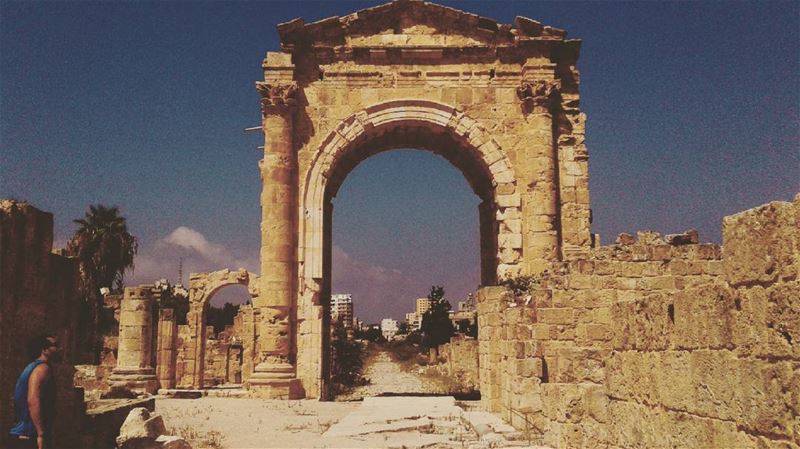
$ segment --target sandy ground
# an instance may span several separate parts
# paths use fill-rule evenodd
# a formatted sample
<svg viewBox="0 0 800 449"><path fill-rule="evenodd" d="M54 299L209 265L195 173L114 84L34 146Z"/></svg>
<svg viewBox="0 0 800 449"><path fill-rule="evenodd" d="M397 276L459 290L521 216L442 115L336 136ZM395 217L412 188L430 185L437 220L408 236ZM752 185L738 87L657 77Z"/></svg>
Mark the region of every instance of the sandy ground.
<svg viewBox="0 0 800 449"><path fill-rule="evenodd" d="M399 365L393 361L387 352L379 352L370 360L370 364L364 369L364 376L371 380L370 384L357 387L350 393L337 397L337 401L350 400L359 400L365 397L371 397L389 393L394 394L426 394L443 392L444 388L434 380L409 372L403 371Z"/></svg>
<svg viewBox="0 0 800 449"><path fill-rule="evenodd" d="M324 447L321 435L333 424L356 409L361 404L357 402L321 402L314 400L288 401L275 400L206 397L199 399L157 399L156 412L161 414L169 431L186 439L195 449L214 448L227 448Z"/></svg>
<svg viewBox="0 0 800 449"><path fill-rule="evenodd" d="M371 379L371 384L359 387L345 397L338 398L338 402L320 402L316 400L285 401L256 399L205 397L198 399L156 399L156 412L161 414L168 429L172 434L182 436L196 449L217 448L266 448L285 447L289 448L322 447L403 447L393 444L395 439L402 436L387 433L355 438L322 436L332 425L358 410L361 405L358 399L389 393L401 394L428 393L434 392L441 388L435 381L402 370L387 353L383 352L374 356L365 370L365 376Z"/></svg>

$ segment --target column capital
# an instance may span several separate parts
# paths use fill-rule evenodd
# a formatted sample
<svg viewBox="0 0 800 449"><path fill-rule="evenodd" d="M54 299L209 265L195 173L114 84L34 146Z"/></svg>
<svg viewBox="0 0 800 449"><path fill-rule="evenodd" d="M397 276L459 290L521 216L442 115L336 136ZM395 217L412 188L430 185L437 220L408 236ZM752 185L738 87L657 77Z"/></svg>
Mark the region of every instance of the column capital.
<svg viewBox="0 0 800 449"><path fill-rule="evenodd" d="M262 115L265 117L270 114L279 113L289 109L296 105L297 101L296 99L299 88L295 82L285 83L280 84L269 82L256 82L256 88L262 97L261 101Z"/></svg>
<svg viewBox="0 0 800 449"><path fill-rule="evenodd" d="M529 81L523 81L517 89L517 96L521 101L525 112L538 112L536 113L550 112L553 96L557 94L560 88L560 81L556 80L533 80Z"/></svg>

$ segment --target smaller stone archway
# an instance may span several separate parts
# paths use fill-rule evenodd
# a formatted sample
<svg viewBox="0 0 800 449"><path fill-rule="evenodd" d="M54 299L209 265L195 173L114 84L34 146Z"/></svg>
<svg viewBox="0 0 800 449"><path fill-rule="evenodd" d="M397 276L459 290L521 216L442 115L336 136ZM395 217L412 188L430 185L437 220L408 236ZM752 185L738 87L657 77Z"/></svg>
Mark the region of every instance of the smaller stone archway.
<svg viewBox="0 0 800 449"><path fill-rule="evenodd" d="M189 284L189 310L187 316L187 324L189 328L189 340L185 343L188 360L186 360L188 372L183 386L199 389L204 387L205 356L206 346L206 312L211 298L222 288L231 285L241 285L246 286L251 297L255 299L258 295L258 276L243 269L232 271L228 269L202 273L191 273Z"/></svg>

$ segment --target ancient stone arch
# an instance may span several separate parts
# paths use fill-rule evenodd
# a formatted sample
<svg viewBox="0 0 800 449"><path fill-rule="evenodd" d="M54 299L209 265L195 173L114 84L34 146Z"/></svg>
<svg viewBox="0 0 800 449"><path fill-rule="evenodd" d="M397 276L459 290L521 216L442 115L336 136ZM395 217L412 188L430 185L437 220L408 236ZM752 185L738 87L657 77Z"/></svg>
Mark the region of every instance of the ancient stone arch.
<svg viewBox="0 0 800 449"><path fill-rule="evenodd" d="M492 282L499 269L500 277L518 272L521 250L519 193L511 161L482 125L454 107L434 101L418 99L398 99L370 106L341 121L325 139L311 164L305 184L303 215L300 220L301 250L300 260L304 263L304 276L308 278L323 278L323 234L313 230L323 229L324 211L327 201L336 194L344 178L357 163L378 152L389 149L414 147L429 150L443 155L462 171L477 195L489 203L489 211L493 212L492 204L502 207L502 213L487 217L488 222L495 221L501 235L498 256L500 267L494 267L495 254L487 254L489 267L483 277L486 282Z"/></svg>
<svg viewBox="0 0 800 449"><path fill-rule="evenodd" d="M480 208L482 283L491 286L499 277L542 272L554 262L585 252L591 245L587 153L584 144L584 117L579 108L577 60L581 42L567 39L565 32L519 16L513 25L498 24L494 20L426 2L403 0L308 24L299 19L278 26L282 51L268 53L263 63L264 80L255 84L262 97L262 128L265 134L264 158L259 162L262 179L262 233L260 293L254 304L260 309L259 356L249 387L270 397L325 396L326 302L330 295L330 267L331 199L353 167L376 152L398 148L417 148L441 154L460 170L482 202Z"/></svg>
<svg viewBox="0 0 800 449"><path fill-rule="evenodd" d="M187 324L190 330L190 337L186 344L186 353L191 356L187 359L189 374L184 378L188 380L189 385L179 385L182 387L203 388L204 381L206 338L206 312L211 298L221 289L230 285L245 285L252 297L258 297L258 276L250 273L242 268L236 271L225 269L219 271L200 273L191 273L189 284L189 310L187 316Z"/></svg>

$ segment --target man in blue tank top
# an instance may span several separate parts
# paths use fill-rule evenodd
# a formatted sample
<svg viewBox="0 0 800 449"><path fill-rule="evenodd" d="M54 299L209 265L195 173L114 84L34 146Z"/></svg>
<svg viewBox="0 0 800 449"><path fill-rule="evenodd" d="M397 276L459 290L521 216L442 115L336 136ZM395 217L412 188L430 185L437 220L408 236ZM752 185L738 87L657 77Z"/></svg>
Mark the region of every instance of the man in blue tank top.
<svg viewBox="0 0 800 449"><path fill-rule="evenodd" d="M50 363L57 361L60 354L60 349L56 337L48 334L34 338L31 342L31 355L36 358L26 366L16 383L14 398L14 407L16 420L10 431L11 448L30 448L43 449L52 445L51 433L55 416L55 383Z"/></svg>

